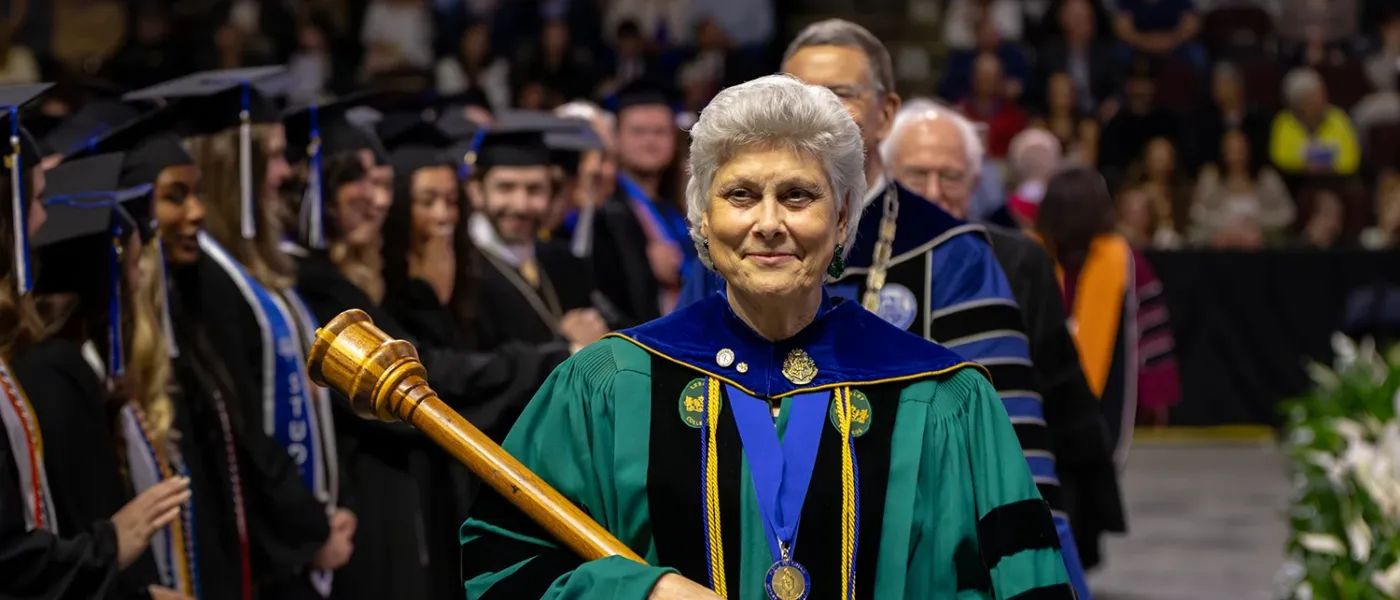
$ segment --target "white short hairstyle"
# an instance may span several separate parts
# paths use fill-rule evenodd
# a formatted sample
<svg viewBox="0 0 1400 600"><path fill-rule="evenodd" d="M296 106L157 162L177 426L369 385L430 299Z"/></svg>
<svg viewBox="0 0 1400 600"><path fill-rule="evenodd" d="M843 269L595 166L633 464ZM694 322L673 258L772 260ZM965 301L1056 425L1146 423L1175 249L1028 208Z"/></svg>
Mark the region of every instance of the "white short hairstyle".
<svg viewBox="0 0 1400 600"><path fill-rule="evenodd" d="M584 119L591 123L600 122L608 129L615 128L615 116L593 103L583 100L574 100L556 108L555 113L558 117Z"/></svg>
<svg viewBox="0 0 1400 600"><path fill-rule="evenodd" d="M927 98L914 98L905 103L895 117L889 134L880 144L881 157L887 165L893 163L901 139L910 127L919 123L939 119L945 119L951 122L957 130L962 140L969 171L974 175L980 173L985 153L984 145L975 125L955 109Z"/></svg>
<svg viewBox="0 0 1400 600"><path fill-rule="evenodd" d="M1325 84L1319 73L1311 67L1298 67L1288 72L1282 83L1282 90L1285 101L1289 108L1295 108L1306 94L1325 89Z"/></svg>
<svg viewBox="0 0 1400 600"><path fill-rule="evenodd" d="M856 236L866 190L864 147L859 129L836 95L825 87L808 85L786 75L770 75L722 90L703 110L690 132L689 179L686 189L687 214L691 236L703 263L713 271L713 264L700 227L709 205L713 180L720 168L742 149L755 146L786 147L821 160L832 190L838 212L850 204L846 238L842 243L848 253Z"/></svg>

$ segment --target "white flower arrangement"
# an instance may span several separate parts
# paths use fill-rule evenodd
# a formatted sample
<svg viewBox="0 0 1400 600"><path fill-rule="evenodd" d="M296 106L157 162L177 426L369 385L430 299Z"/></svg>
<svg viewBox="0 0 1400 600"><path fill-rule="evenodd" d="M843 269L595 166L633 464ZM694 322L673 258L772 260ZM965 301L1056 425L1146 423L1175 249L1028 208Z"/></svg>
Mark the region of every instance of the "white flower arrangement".
<svg viewBox="0 0 1400 600"><path fill-rule="evenodd" d="M1285 405L1288 428L1285 447L1292 461L1294 487L1288 518L1292 529L1289 544L1290 557L1276 576L1279 597L1292 600L1400 598L1400 419L1400 348L1393 349L1383 358L1369 339L1358 343L1339 334L1333 337L1334 368L1312 363L1307 369L1315 385L1311 394Z"/></svg>

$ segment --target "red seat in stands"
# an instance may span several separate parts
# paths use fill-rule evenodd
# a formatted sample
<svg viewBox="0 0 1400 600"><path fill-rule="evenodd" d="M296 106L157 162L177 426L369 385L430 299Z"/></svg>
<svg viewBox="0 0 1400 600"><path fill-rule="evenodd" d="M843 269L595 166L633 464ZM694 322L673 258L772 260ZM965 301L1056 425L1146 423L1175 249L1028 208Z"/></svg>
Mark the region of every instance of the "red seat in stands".
<svg viewBox="0 0 1400 600"><path fill-rule="evenodd" d="M1274 23L1272 17L1264 10L1256 6L1237 6L1214 9L1204 17L1202 38L1213 57L1240 59L1254 58L1263 55L1273 42Z"/></svg>
<svg viewBox="0 0 1400 600"><path fill-rule="evenodd" d="M1274 61L1264 59L1246 62L1242 68L1247 100L1256 108L1270 111L1281 107L1281 92L1283 73Z"/></svg>
<svg viewBox="0 0 1400 600"><path fill-rule="evenodd" d="M1171 59L1163 65L1156 81L1158 105L1165 109L1181 114L1188 113L1196 108L1200 100L1199 88L1200 76L1190 63Z"/></svg>
<svg viewBox="0 0 1400 600"><path fill-rule="evenodd" d="M1371 91L1371 87L1362 65L1356 62L1349 62L1339 65L1324 65L1317 68L1327 88L1329 101L1344 110L1349 110L1362 98Z"/></svg>

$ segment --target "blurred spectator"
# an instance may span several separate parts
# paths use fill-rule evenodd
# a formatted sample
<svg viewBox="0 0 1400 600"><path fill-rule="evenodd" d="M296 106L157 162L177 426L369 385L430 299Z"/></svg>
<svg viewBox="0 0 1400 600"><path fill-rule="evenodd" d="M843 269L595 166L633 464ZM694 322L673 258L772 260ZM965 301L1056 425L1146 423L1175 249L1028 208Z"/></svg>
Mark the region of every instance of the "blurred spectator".
<svg viewBox="0 0 1400 600"><path fill-rule="evenodd" d="M1400 68L1400 10L1387 16L1381 27L1380 44L1365 60L1364 69L1374 91L1366 96L1353 107L1351 114L1357 133L1358 140L1364 145L1369 141L1369 131L1375 125L1389 122L1400 121L1400 96L1397 92L1397 72Z"/></svg>
<svg viewBox="0 0 1400 600"><path fill-rule="evenodd" d="M1039 206L1044 194L1047 182L1061 168L1063 156L1060 141L1045 129L1027 129L1013 138L1007 156L1008 178L1015 187L1007 202L1010 213L1017 225L1025 229L1032 229L1036 220Z"/></svg>
<svg viewBox="0 0 1400 600"><path fill-rule="evenodd" d="M1097 165L1099 137L1099 124L1092 114L1081 109L1081 105L1076 102L1073 80L1069 73L1061 72L1050 76L1045 85L1044 114L1031 121L1032 126L1046 129L1063 145L1064 151L1074 163L1087 166Z"/></svg>
<svg viewBox="0 0 1400 600"><path fill-rule="evenodd" d="M727 37L734 50L746 53L755 58L761 57L766 54L768 45L775 36L775 10L773 0L690 0L692 11L692 19L696 24L710 19Z"/></svg>
<svg viewBox="0 0 1400 600"><path fill-rule="evenodd" d="M172 79L196 70L197 66L191 53L172 36L173 16L163 3L148 2L136 10L133 33L111 62L110 77L127 89L139 89Z"/></svg>
<svg viewBox="0 0 1400 600"><path fill-rule="evenodd" d="M52 28L50 40L50 53L63 69L73 73L95 74L121 47L126 36L126 26L129 21L125 3L118 0L52 0Z"/></svg>
<svg viewBox="0 0 1400 600"><path fill-rule="evenodd" d="M985 20L991 24L999 40L1013 43L1020 42L1022 38L1024 20L1021 0L951 0L943 19L943 38L946 45L953 50L970 50L979 44L978 39L981 35L978 25Z"/></svg>
<svg viewBox="0 0 1400 600"><path fill-rule="evenodd" d="M1196 38L1200 28L1200 19L1192 0L1118 0L1118 13L1115 20L1115 33L1125 45L1124 62L1129 64L1135 55L1142 54L1157 57L1169 57L1188 61L1203 72L1207 67L1207 58L1204 46Z"/></svg>
<svg viewBox="0 0 1400 600"><path fill-rule="evenodd" d="M486 24L488 28L496 14L500 0L429 0L433 14L436 36L434 44L435 53L441 56L449 56L458 52L462 37L467 29L478 24Z"/></svg>
<svg viewBox="0 0 1400 600"><path fill-rule="evenodd" d="M1073 100L1079 112L1089 113L1098 110L1099 104L1107 100L1117 91L1119 66L1114 58L1113 42L1096 37L1094 12L1089 0L1068 0L1060 6L1057 17L1061 27L1061 34L1040 50L1038 60L1039 88L1048 94L1049 78L1058 73L1067 73L1073 86Z"/></svg>
<svg viewBox="0 0 1400 600"><path fill-rule="evenodd" d="M1232 129L1222 136L1219 162L1209 163L1203 168L1197 183L1191 207L1191 240L1195 243L1220 247L1252 249L1282 240L1293 223L1295 216L1294 203L1281 177L1274 170L1254 158L1246 133Z"/></svg>
<svg viewBox="0 0 1400 600"><path fill-rule="evenodd" d="M27 46L15 42L14 33L19 24L15 22L6 22L0 25L0 85L8 85L36 83L40 80L39 65L33 53Z"/></svg>
<svg viewBox="0 0 1400 600"><path fill-rule="evenodd" d="M1243 132L1250 147L1250 156L1262 157L1267 144L1269 124L1267 116L1249 108L1245 92L1245 86L1241 74L1234 64L1226 62L1217 62L1213 70L1210 99L1202 104L1195 112L1189 132L1191 138L1188 149L1194 160L1192 166L1196 168L1218 160L1222 146L1222 138L1227 131L1237 130Z"/></svg>
<svg viewBox="0 0 1400 600"><path fill-rule="evenodd" d="M610 63L604 66L603 72L608 76L601 86L601 94L606 95L630 82L645 79L658 79L662 69L658 57L649 49L638 25L635 21L623 21L617 27L613 52Z"/></svg>
<svg viewBox="0 0 1400 600"><path fill-rule="evenodd" d="M516 73L522 77L521 82L538 82L544 85L550 98L546 103L550 106L556 106L570 99L590 96L597 80L596 70L591 53L585 48L571 44L571 35L567 22L562 19L550 19L544 23L538 43L526 48L521 59L515 62L520 67Z"/></svg>
<svg viewBox="0 0 1400 600"><path fill-rule="evenodd" d="M284 3L277 0L219 0L211 13L216 30L215 47L216 59L221 67L227 68L279 64L284 62L296 43L295 29L291 15L286 9Z"/></svg>
<svg viewBox="0 0 1400 600"><path fill-rule="evenodd" d="M954 103L964 101L971 92L974 67L980 55L994 55L999 59L1005 88L1004 97L1014 101L1020 97L1030 76L1029 64L1019 45L1002 40L995 24L989 16L977 21L976 30L977 34L975 48L956 51L950 57L942 82L939 87L939 95L945 101Z"/></svg>
<svg viewBox="0 0 1400 600"><path fill-rule="evenodd" d="M999 59L993 54L983 54L978 57L974 66L972 95L958 105L961 111L969 120L987 125L987 156L999 159L1005 157L1011 139L1026 126L1027 118L1016 102L1006 97L1008 91Z"/></svg>
<svg viewBox="0 0 1400 600"><path fill-rule="evenodd" d="M1344 111L1328 103L1326 88L1319 74L1311 68L1301 67L1290 72L1284 80L1283 93L1288 107L1274 118L1269 144L1269 155L1275 166L1286 175L1350 175L1356 173L1360 164L1360 148L1350 120Z"/></svg>
<svg viewBox="0 0 1400 600"><path fill-rule="evenodd" d="M322 97L328 88L334 73L334 58L330 45L330 36L331 28L328 23L313 17L299 19L297 30L298 46L289 59L288 64L291 86L287 91L288 99L293 105L302 105L311 103Z"/></svg>
<svg viewBox="0 0 1400 600"><path fill-rule="evenodd" d="M1371 250L1381 250L1394 249L1400 245L1400 177L1393 173L1388 173L1381 178L1376 198L1377 224L1362 231L1359 241L1364 248Z"/></svg>
<svg viewBox="0 0 1400 600"><path fill-rule="evenodd" d="M690 42L689 37L692 33L690 0L610 0L604 12L604 31L617 32L619 36L615 41L620 41L620 28L623 23L630 22L635 24L647 45L659 49L684 46Z"/></svg>
<svg viewBox="0 0 1400 600"><path fill-rule="evenodd" d="M360 38L365 47L366 55L363 66L367 75L372 76L385 73L409 70L429 70L433 64L433 27L429 12L424 4L424 0L371 0L366 11Z"/></svg>
<svg viewBox="0 0 1400 600"><path fill-rule="evenodd" d="M699 112L730 79L731 71L740 71L730 67L740 67L744 59L743 55L731 51L729 41L725 33L714 20L706 18L697 23L696 47L691 57L683 64L679 76L679 83L685 97L684 103L687 110Z"/></svg>
<svg viewBox="0 0 1400 600"><path fill-rule="evenodd" d="M1301 52L1301 56L1313 58L1301 62L1308 65L1319 65L1324 56L1334 55L1342 58L1358 32L1358 6L1356 0L1285 0L1281 5L1278 32L1286 54L1296 54Z"/></svg>
<svg viewBox="0 0 1400 600"><path fill-rule="evenodd" d="M1151 208L1147 195L1143 190L1135 188L1126 188L1120 194L1117 202L1118 230L1134 247L1144 248L1153 246L1154 233L1157 229L1157 220Z"/></svg>
<svg viewBox="0 0 1400 600"><path fill-rule="evenodd" d="M499 111L509 107L511 95L510 84L510 63L492 49L490 29L486 22L478 21L468 26L462 33L455 54L440 58L435 67L437 91L446 96L460 96L472 91L478 92L485 96L492 110Z"/></svg>
<svg viewBox="0 0 1400 600"><path fill-rule="evenodd" d="M1172 137L1179 133L1179 121L1174 115L1156 105L1156 84L1150 69L1136 70L1127 81L1124 92L1124 107L1108 120L1101 136L1099 152L1099 166L1105 173L1111 184L1122 175L1129 162L1141 154L1148 140L1158 137Z"/></svg>
<svg viewBox="0 0 1400 600"><path fill-rule="evenodd" d="M1127 179L1128 187L1140 190L1145 194L1149 209L1153 214L1156 226L1153 235L1153 246L1172 247L1180 245L1190 217L1191 190L1188 176L1179 166L1176 148L1170 138L1158 137L1150 140L1142 153L1141 159L1130 168Z"/></svg>
<svg viewBox="0 0 1400 600"><path fill-rule="evenodd" d="M1308 199L1303 203L1304 213L1308 215L1302 230L1301 241L1304 245L1320 249L1331 249L1339 244L1343 230L1344 215L1342 202L1335 192L1325 189L1319 189L1304 197Z"/></svg>

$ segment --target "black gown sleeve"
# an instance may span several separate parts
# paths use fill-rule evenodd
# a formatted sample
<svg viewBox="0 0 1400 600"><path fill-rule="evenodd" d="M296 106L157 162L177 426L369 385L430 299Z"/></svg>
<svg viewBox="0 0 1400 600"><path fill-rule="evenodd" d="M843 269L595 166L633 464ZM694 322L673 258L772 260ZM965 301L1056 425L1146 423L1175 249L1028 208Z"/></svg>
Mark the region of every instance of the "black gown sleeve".
<svg viewBox="0 0 1400 600"><path fill-rule="evenodd" d="M117 544L115 531L110 521L94 523L92 529L61 537L41 528L27 532L18 475L6 431L0 427L0 575L0 600L19 600L99 597L111 582L116 571Z"/></svg>

